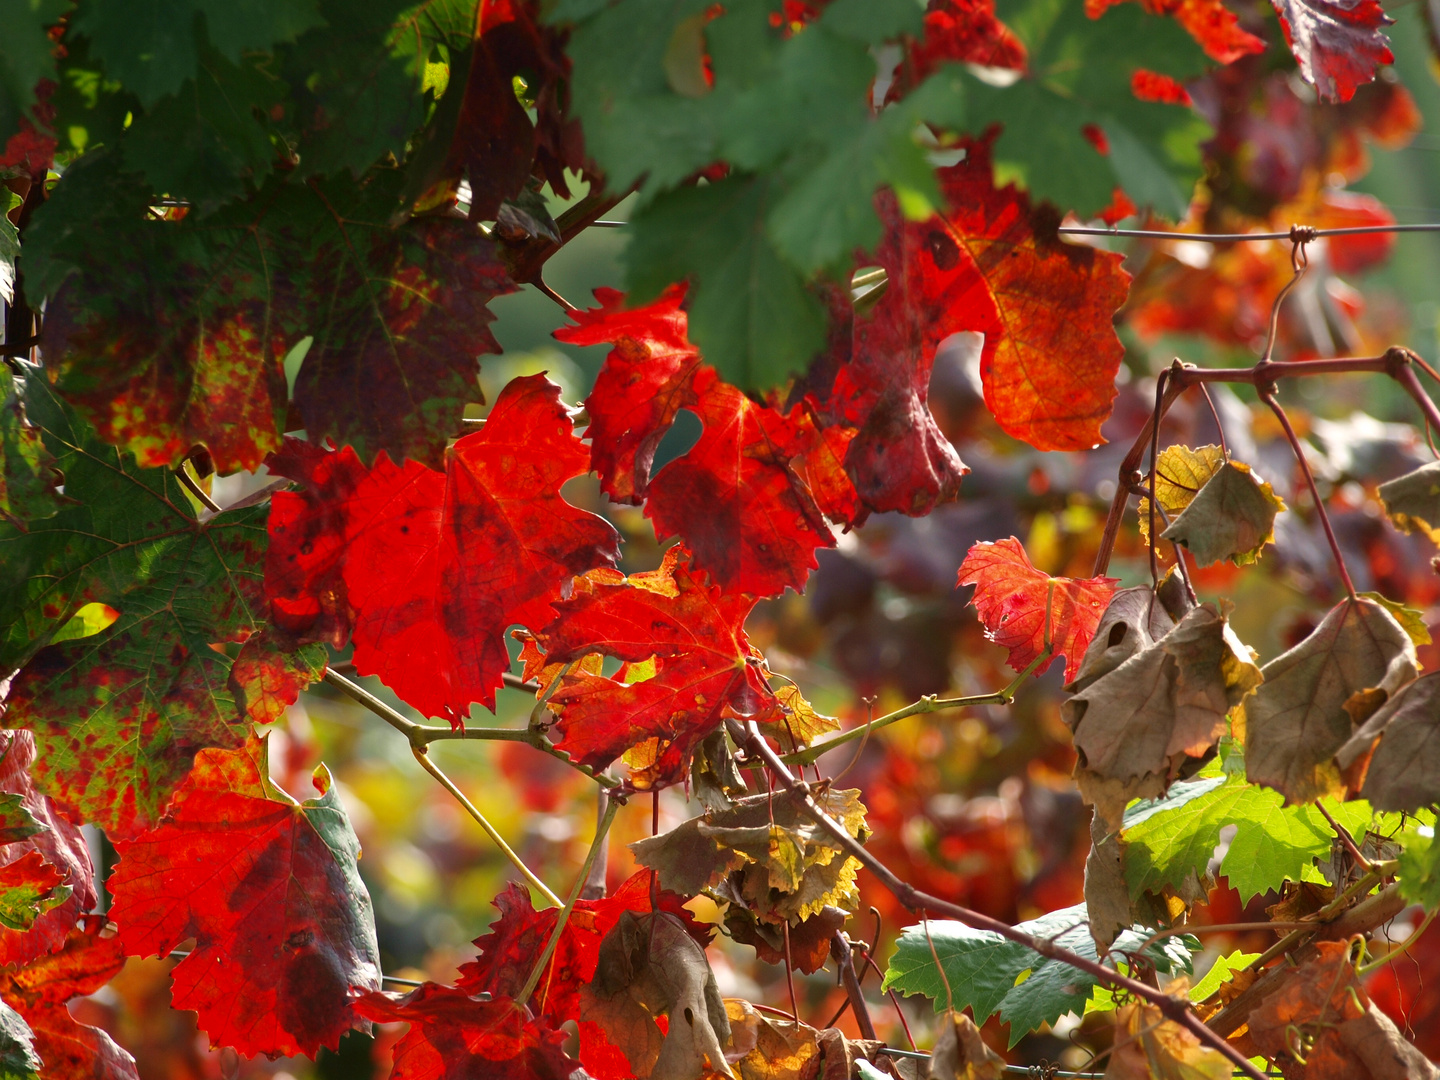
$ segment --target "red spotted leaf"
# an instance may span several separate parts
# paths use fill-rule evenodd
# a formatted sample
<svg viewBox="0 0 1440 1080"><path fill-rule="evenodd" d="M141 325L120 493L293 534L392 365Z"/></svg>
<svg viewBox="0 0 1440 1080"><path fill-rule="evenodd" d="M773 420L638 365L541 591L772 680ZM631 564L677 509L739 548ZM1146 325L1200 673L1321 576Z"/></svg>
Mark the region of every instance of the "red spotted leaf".
<svg viewBox="0 0 1440 1080"><path fill-rule="evenodd" d="M196 940L194 951L173 970L173 1001L176 1008L195 1010L214 1044L231 1046L245 1055L314 1055L320 1046L334 1048L347 1029L363 1025L348 1004L351 988L379 990L380 972L371 903L357 869L359 844L323 766L315 774L321 798L299 804L269 781L265 742L252 740L242 751L204 750L160 825L137 839L116 844L121 860L108 885L115 899L109 915L119 925L120 940L129 955L166 955L188 937Z"/></svg>
<svg viewBox="0 0 1440 1080"><path fill-rule="evenodd" d="M1272 0L1289 45L1304 78L1315 86L1321 98L1333 102L1349 101L1359 86L1373 80L1378 66L1394 62L1389 42L1381 28L1393 22L1377 0Z"/></svg>
<svg viewBox="0 0 1440 1080"><path fill-rule="evenodd" d="M296 702L300 691L323 676L328 659L325 649L319 644L298 645L286 640L288 634L268 627L246 640L231 669L229 683L239 714L258 724L269 724L278 721L288 707Z"/></svg>
<svg viewBox="0 0 1440 1080"><path fill-rule="evenodd" d="M1229 64L1245 55L1264 52L1265 42L1241 27L1237 16L1226 7L1222 0L1140 0L1141 5L1152 14L1171 16L1185 28L1211 59L1221 64ZM1092 18L1099 18L1107 8L1122 0L1086 0L1086 12Z"/></svg>
<svg viewBox="0 0 1440 1080"><path fill-rule="evenodd" d="M585 404L590 423L585 435L591 444L591 467L600 476L602 489L615 501L639 505L647 493L654 452L680 409L693 403L692 379L700 364L699 353L687 338L687 316L681 308L686 288L672 285L655 303L626 311L622 292L604 288L595 290L599 308L571 313L575 324L555 331L556 339L579 346L614 344Z"/></svg>
<svg viewBox="0 0 1440 1080"><path fill-rule="evenodd" d="M304 640L326 640L337 646L353 634L357 671L378 675L416 710L461 724L475 700L493 708L494 692L511 663L503 632L514 623L540 627L554 616L549 606L574 575L615 562L618 536L603 519L569 505L558 493L565 481L587 470L589 455L574 434L557 386L536 374L513 380L502 392L482 429L454 444L443 474L413 461L397 466L384 455L368 470L346 450L326 456L298 447L270 461L271 470L303 482L304 492L276 494L266 578L278 622Z"/></svg>
<svg viewBox="0 0 1440 1080"><path fill-rule="evenodd" d="M43 880L55 880L51 898L59 898L58 888L69 889L69 896L54 904L40 905L28 927L17 927L0 921L0 965L25 963L61 947L81 913L92 910L97 902L93 871L86 842L79 829L58 812L52 800L36 791L28 774L35 755L35 740L29 731L0 733L0 793L0 807L4 807L4 842L0 849L0 876L22 874L21 863L37 869Z"/></svg>
<svg viewBox="0 0 1440 1080"><path fill-rule="evenodd" d="M32 850L13 861L0 866L0 925L23 932L29 930L41 914L61 904L69 897L70 889L63 885L66 873L47 862L40 852Z"/></svg>
<svg viewBox="0 0 1440 1080"><path fill-rule="evenodd" d="M916 86L944 63L966 63L987 67L1020 70L1025 67L1026 53L1024 46L1011 30L995 16L994 0L930 0L924 18L924 33L920 40L911 43L890 90L891 99Z"/></svg>
<svg viewBox="0 0 1440 1080"><path fill-rule="evenodd" d="M601 768L640 743L648 746L647 764L636 773L646 783L671 782L682 776L694 745L719 726L726 716L749 716L774 710L777 702L762 678L742 624L756 602L752 596L727 594L697 578L678 547L670 549L660 570L628 577L598 572L576 581L573 596L554 605L559 616L536 635L552 662L566 662L596 651L634 665L654 659L654 675L634 682L588 674L569 674L549 702L559 713L560 748L585 765Z"/></svg>
<svg viewBox="0 0 1440 1080"><path fill-rule="evenodd" d="M185 490L169 470L139 468L132 457L106 445L54 396L44 377L25 378L25 406L64 475L67 504L53 516L30 523L28 531L0 534L0 668L22 667L12 681L1 725L33 730L36 748L33 778L70 818L103 826L112 839L127 837L153 825L202 746L239 746L247 735L226 685L230 661L212 645L246 639L263 621L262 568L265 508L252 506L198 520ZM65 623L89 605L104 605L120 615L92 633L73 634Z"/></svg>
<svg viewBox="0 0 1440 1080"><path fill-rule="evenodd" d="M126 959L117 937L102 935L103 919L92 919L89 926L72 930L60 950L21 967L12 967L0 972L0 997L22 1016L34 1035L34 1049L44 1065L40 1076L60 1080L100 1078L107 1080L137 1080L134 1059L101 1029L76 1022L66 1007L70 999L97 991L119 973Z"/></svg>
<svg viewBox="0 0 1440 1080"><path fill-rule="evenodd" d="M476 999L464 990L428 982L398 1000L373 990L357 998L355 1012L375 1022L406 1022L411 1027L395 1046L390 1080L566 1080L576 1068L560 1048L566 1036L548 1024L533 1019L510 998Z"/></svg>
<svg viewBox="0 0 1440 1080"><path fill-rule="evenodd" d="M972 600L989 639L1009 650L1008 664L1020 672L1043 654L1049 643L1053 657L1066 657L1066 681L1073 679L1116 586L1116 579L1101 577L1082 579L1048 576L1034 567L1019 540L1012 538L973 545L959 569L958 586L976 585ZM1035 672L1037 676L1050 666L1048 662Z"/></svg>

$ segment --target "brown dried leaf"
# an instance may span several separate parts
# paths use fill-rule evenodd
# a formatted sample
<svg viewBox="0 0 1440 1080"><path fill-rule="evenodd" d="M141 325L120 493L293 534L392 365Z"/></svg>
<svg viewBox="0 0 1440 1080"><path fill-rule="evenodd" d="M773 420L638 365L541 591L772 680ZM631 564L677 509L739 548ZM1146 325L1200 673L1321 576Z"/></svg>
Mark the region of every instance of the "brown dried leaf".
<svg viewBox="0 0 1440 1080"><path fill-rule="evenodd" d="M1259 1004L1249 1017L1249 1034L1254 1046L1273 1060L1289 1080L1436 1080L1440 1073L1370 1001L1354 970L1348 941L1315 942L1319 955L1305 964Z"/></svg>
<svg viewBox="0 0 1440 1080"><path fill-rule="evenodd" d="M1415 811L1440 799L1440 672L1433 672L1408 684L1371 715L1335 755L1338 763L1355 790L1378 810Z"/></svg>
<svg viewBox="0 0 1440 1080"><path fill-rule="evenodd" d="M1205 755L1224 731L1227 714L1256 688L1261 677L1248 649L1236 638L1223 613L1209 604L1193 608L1169 633L1099 677L1062 705L1062 715L1072 730L1078 758L1077 777L1082 790L1112 828L1129 799L1154 792L1157 778L1162 791L1176 777L1187 759ZM1095 645L1108 645L1098 635Z"/></svg>
<svg viewBox="0 0 1440 1080"><path fill-rule="evenodd" d="M1155 497L1157 506L1171 521L1193 501L1207 482L1224 464L1225 457L1220 447L1211 445L1195 448L1177 444L1168 447L1159 454L1155 483ZM1138 506L1140 535L1143 542L1149 543L1149 498L1142 497ZM1157 515L1157 523L1164 529L1165 519Z"/></svg>
<svg viewBox="0 0 1440 1080"><path fill-rule="evenodd" d="M1440 462L1432 462L1409 473L1380 485L1378 492L1387 513L1398 528L1407 533L1420 529L1433 541L1440 545Z"/></svg>
<svg viewBox="0 0 1440 1080"><path fill-rule="evenodd" d="M601 943L595 979L581 991L581 1019L602 1024L610 1040L625 1054L638 1080L697 1080L708 1071L733 1076L722 1047L732 1038L726 1010L703 949L694 941L678 918L665 911L642 915L627 911ZM653 1018L661 1013L668 1015L669 1031L662 1036Z"/></svg>
<svg viewBox="0 0 1440 1080"><path fill-rule="evenodd" d="M1115 1049L1111 1054L1105 1075L1106 1080L1228 1080L1232 1070L1230 1062L1218 1051L1204 1047L1192 1032L1163 1017L1158 1007L1146 1002L1137 1001L1119 1008L1116 1015ZM1189 979L1182 977L1168 984L1164 989L1172 996L1186 997Z"/></svg>
<svg viewBox="0 0 1440 1080"><path fill-rule="evenodd" d="M1072 692L1081 691L1171 631L1175 624L1153 590L1142 585L1117 591L1101 617L1093 638L1083 657L1076 676L1065 688Z"/></svg>
<svg viewBox="0 0 1440 1080"><path fill-rule="evenodd" d="M837 1029L818 1030L802 1023L777 1020L762 1015L747 1002L739 999L726 999L725 1004L732 1031L731 1048L726 1057L741 1080L851 1080L858 1075L856 1061L871 1058L883 1047L880 1042L848 1039Z"/></svg>
<svg viewBox="0 0 1440 1080"><path fill-rule="evenodd" d="M789 927L790 960L792 965L806 974L812 974L821 968L829 955L833 934L843 927L849 916L844 910L827 905L819 912ZM747 905L729 904L725 914L725 925L733 940L753 946L759 958L767 963L780 964L786 962L785 934L782 924L759 920Z"/></svg>
<svg viewBox="0 0 1440 1080"><path fill-rule="evenodd" d="M1414 645L1404 630L1382 605L1362 597L1337 604L1303 642L1263 667L1264 683L1243 708L1246 770L1251 781L1279 790L1290 803L1312 801L1323 795L1339 795L1346 787L1333 756L1351 739L1356 722L1346 707L1357 694L1372 700L1378 697L1364 692L1379 689L1387 700L1416 677L1418 666Z"/></svg>
<svg viewBox="0 0 1440 1080"><path fill-rule="evenodd" d="M928 1080L1000 1080L1005 1071L1005 1061L985 1043L975 1022L966 1014L950 1011L937 1020L938 1032L928 1067Z"/></svg>
<svg viewBox="0 0 1440 1080"><path fill-rule="evenodd" d="M1254 563L1265 544L1273 541L1273 526L1276 515L1287 507L1270 486L1253 473L1249 465L1231 461L1225 463L1206 483L1190 504L1161 535L1187 547L1202 567L1228 558L1238 565Z"/></svg>

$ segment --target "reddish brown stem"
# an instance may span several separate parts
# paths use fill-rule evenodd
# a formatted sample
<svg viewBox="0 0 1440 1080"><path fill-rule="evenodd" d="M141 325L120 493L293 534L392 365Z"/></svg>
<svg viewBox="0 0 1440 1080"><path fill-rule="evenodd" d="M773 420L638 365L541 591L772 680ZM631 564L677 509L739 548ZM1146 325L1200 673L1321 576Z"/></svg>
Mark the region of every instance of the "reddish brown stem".
<svg viewBox="0 0 1440 1080"><path fill-rule="evenodd" d="M744 726L733 720L726 722L732 738L750 757L765 761L770 771L786 789L802 795L801 808L848 854L872 872L886 888L911 912L927 911L960 921L973 928L988 931L1084 972L1106 985L1125 991L1156 1006L1164 1016L1192 1033L1203 1044L1222 1053L1243 1074L1257 1080L1265 1080L1262 1073L1222 1037L1209 1029L1191 1010L1187 1002L1055 944L1052 940L1032 936L1002 921L920 891L901 879L813 801L809 784L797 779L768 745L753 720Z"/></svg>
<svg viewBox="0 0 1440 1080"><path fill-rule="evenodd" d="M838 930L832 935L831 946L831 953L838 965L842 982L845 988L863 1039L874 1040L878 1037L854 967L852 949L843 931Z"/></svg>
<svg viewBox="0 0 1440 1080"><path fill-rule="evenodd" d="M1281 424L1305 478L1342 582L1351 600L1356 600L1357 594L1315 480L1302 446L1284 410L1275 398L1271 386L1260 389L1260 397L1274 413Z"/></svg>

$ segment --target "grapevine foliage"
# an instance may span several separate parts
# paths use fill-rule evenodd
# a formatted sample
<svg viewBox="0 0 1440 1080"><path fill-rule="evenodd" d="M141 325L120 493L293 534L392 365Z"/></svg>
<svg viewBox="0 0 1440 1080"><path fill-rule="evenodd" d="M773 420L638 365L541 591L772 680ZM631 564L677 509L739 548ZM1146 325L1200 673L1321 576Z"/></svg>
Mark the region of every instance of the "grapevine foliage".
<svg viewBox="0 0 1440 1080"><path fill-rule="evenodd" d="M1439 599L1440 467L1420 449L1440 415L1420 376L1436 376L1346 281L1392 256L1392 237L1291 230L1288 242L1200 244L1185 234L1393 225L1388 209L1345 186L1422 126L1373 0L665 0L167 0L0 0L0 279L6 371L0 438L0 1075L31 1078L271 1075L269 1061L306 1076L676 1080L910 1076L895 1044L908 1018L934 1047L920 1075L987 1079L1038 1056L1065 1024L1115 1078L1224 1077L1261 1059L1295 1080L1440 1076L1440 1016L1396 967L1382 926L1410 911L1416 972L1439 975L1440 705L1429 609ZM490 925L469 947L425 956L402 916L442 864L463 877L467 915ZM1281 385L1319 375L1389 378L1405 422L1313 413ZM509 304L543 296L558 305L546 330L591 366L501 355ZM587 308L562 298L545 274L619 223L623 253ZM378 737L436 779L435 801L352 766ZM429 852L386 833L396 803L430 814ZM570 803L597 786L599 818L582 865ZM1076 236L1082 221L1149 227L1135 244ZM462 811L485 832L484 854L453 825ZM503 774L516 797L479 790Z"/></svg>

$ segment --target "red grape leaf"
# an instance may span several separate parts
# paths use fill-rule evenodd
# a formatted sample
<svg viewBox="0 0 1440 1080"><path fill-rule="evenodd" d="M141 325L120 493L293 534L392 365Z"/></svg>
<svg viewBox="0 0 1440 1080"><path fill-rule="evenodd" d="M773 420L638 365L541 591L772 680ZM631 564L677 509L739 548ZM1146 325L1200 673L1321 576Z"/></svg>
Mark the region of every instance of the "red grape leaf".
<svg viewBox="0 0 1440 1080"><path fill-rule="evenodd" d="M1024 70L1027 50L1014 33L995 16L994 0L930 0L924 19L924 33L921 39L910 44L888 96L892 101L917 86L943 64L957 62L990 67Z"/></svg>
<svg viewBox="0 0 1440 1080"><path fill-rule="evenodd" d="M634 665L654 658L654 675L631 683L595 675L570 673L550 699L562 736L556 745L581 763L600 769L631 748L655 739L650 763L631 783L671 782L681 777L693 747L730 715L748 716L775 710L777 703L761 675L742 625L755 603L754 596L727 594L696 579L678 546L669 550L659 571L625 577L601 571L576 580L573 596L554 605L559 617L535 635L552 662L566 662L596 651Z"/></svg>
<svg viewBox="0 0 1440 1080"><path fill-rule="evenodd" d="M246 640L231 669L228 682L240 715L262 725L277 722L297 699L300 691L323 676L329 657L320 644L295 645L283 631L268 627Z"/></svg>
<svg viewBox="0 0 1440 1080"><path fill-rule="evenodd" d="M314 777L322 797L301 804L269 781L266 742L252 739L241 751L203 749L159 826L136 839L116 844L121 860L108 884L115 900L109 916L120 926L120 940L129 955L166 955L188 937L197 940L193 953L173 969L175 1008L195 1010L214 1044L231 1046L244 1055L314 1055L321 1045L334 1049L345 1030L362 1025L347 1003L351 988L379 990L380 970L370 899L356 867L360 846L322 765Z"/></svg>
<svg viewBox="0 0 1440 1080"><path fill-rule="evenodd" d="M1008 664L1020 672L1044 652L1048 640L1054 657L1066 657L1066 682L1073 680L1115 587L1116 579L1101 577L1082 579L1049 576L1034 568L1018 538L974 544L961 565L957 585L976 585L973 601L989 640L1009 649ZM1038 676L1049 666L1048 662L1034 673Z"/></svg>
<svg viewBox="0 0 1440 1080"><path fill-rule="evenodd" d="M681 306L686 292L684 285L671 286L653 303L630 311L624 308L624 294L609 288L596 289L598 308L570 313L575 323L554 332L557 340L579 346L614 344L585 404L590 423L585 435L591 445L591 468L600 476L602 488L614 501L638 505L646 497L655 450L680 409L693 402L692 379L700 364L699 353L687 338L687 317Z"/></svg>
<svg viewBox="0 0 1440 1080"><path fill-rule="evenodd" d="M1153 14L1171 16L1185 28L1211 59L1221 64L1230 64L1242 56L1265 51L1265 42L1242 28L1236 15L1227 8L1221 0L1139 0L1143 8ZM1086 0L1086 13L1092 18L1099 18L1107 8L1122 0Z"/></svg>
<svg viewBox="0 0 1440 1080"><path fill-rule="evenodd" d="M31 929L40 915L58 906L68 899L71 890L63 884L66 874L48 862L39 851L31 850L0 867L0 923L10 929L23 932Z"/></svg>
<svg viewBox="0 0 1440 1080"><path fill-rule="evenodd" d="M554 617L550 605L574 575L616 561L619 537L605 520L567 504L558 491L565 481L587 470L589 455L574 433L557 387L540 374L514 379L499 396L483 428L454 444L444 474L412 461L398 467L383 455L369 471L346 450L327 456L296 446L270 460L270 470L306 483L305 492L276 494L267 578L277 621L305 639L339 644L353 630L356 670L379 676L416 710L461 724L474 700L493 708L494 692L511 663L503 632L515 622L536 628Z"/></svg>
<svg viewBox="0 0 1440 1080"><path fill-rule="evenodd" d="M1314 85L1323 101L1349 102L1359 85L1373 81L1378 65L1393 63L1394 58L1381 27L1394 23L1377 0L1272 0L1289 45L1304 79Z"/></svg>
<svg viewBox="0 0 1440 1080"><path fill-rule="evenodd" d="M607 493L621 501L644 504L662 539L680 535L692 552L694 566L727 591L769 596L791 587L799 591L816 563L814 549L835 544L813 484L826 509L853 510L853 487L836 466L833 451L799 405L787 414L755 402L719 378L688 342L683 287L671 287L658 301L634 311L624 310L622 293L597 289L599 308L573 315L578 325L556 332L561 341L583 345L614 343L587 403L592 462ZM704 429L694 446L650 478L654 452L681 408L693 409Z"/></svg>
<svg viewBox="0 0 1440 1080"><path fill-rule="evenodd" d="M239 746L247 734L225 685L230 661L211 644L242 640L259 627L263 614L260 574L266 509L252 506L198 521L183 487L168 470L138 468L132 458L103 443L54 396L43 376L25 380L26 415L38 425L65 478L67 505L51 517L31 523L28 532L0 531L0 565L16 576L0 578L0 667L24 666L11 683L3 727L32 729L36 742L35 781L72 819L102 825L113 839L127 837L152 825L202 746ZM95 634L45 645L75 613L88 604L104 604L121 613L113 623Z"/></svg>
<svg viewBox="0 0 1440 1080"><path fill-rule="evenodd" d="M104 919L90 919L90 927L72 929L61 950L18 968L12 967L0 972L0 997L23 1017L35 1036L34 1049L45 1065L40 1076L57 1080L80 1080L103 1077L107 1080L136 1080L135 1060L102 1030L75 1021L66 1006L69 999L97 991L121 970L126 959L118 938L101 936Z"/></svg>
<svg viewBox="0 0 1440 1080"><path fill-rule="evenodd" d="M464 990L428 982L398 1000L373 990L357 998L355 1012L377 1022L407 1022L411 1027L395 1046L391 1080L567 1080L576 1066L560 1048L566 1037L549 1025L533 1019L509 997L482 1001L468 995Z"/></svg>
<svg viewBox="0 0 1440 1080"><path fill-rule="evenodd" d="M651 910L651 873L641 869L606 898L578 901L529 1003L536 1012L557 1024L580 1017L580 989L594 979L601 942L626 911L645 913ZM527 889L513 882L493 901L501 913L487 934L474 941L480 956L462 965L456 985L460 991L472 994L487 992L498 998L514 997L524 985L553 930L559 909L533 910ZM582 1023L580 1058L587 1071L598 1079L611 1071L604 1066L614 1048L595 1026ZM685 898L669 890L658 890L659 908L679 917L700 946L709 943L711 928L698 922L684 906Z"/></svg>
<svg viewBox="0 0 1440 1080"><path fill-rule="evenodd" d="M986 334L980 370L986 405L1006 432L1042 450L1088 449L1105 441L1099 432L1116 396L1114 381L1124 350L1113 327L1113 317L1126 300L1130 279L1120 255L1062 241L1058 235L1059 215L1047 205L1031 209L1028 198L1013 185L994 188L987 143L971 143L965 161L938 172L949 206L940 219L906 226L906 273L919 278L909 285L921 313L940 309L964 324L953 327Z"/></svg>
<svg viewBox="0 0 1440 1080"><path fill-rule="evenodd" d="M0 793L0 803L6 807L5 843L0 849L0 867L38 856L48 868L61 875L59 882L71 890L68 899L41 912L26 931L0 926L0 964L24 963L60 947L82 913L93 909L97 901L93 871L86 842L78 827L59 814L52 800L35 790L28 774L35 755L35 739L28 730L0 734Z"/></svg>
<svg viewBox="0 0 1440 1080"><path fill-rule="evenodd" d="M705 366L694 376L695 410L703 425L702 435L689 452L666 465L653 480L645 509L661 538L680 535L692 551L692 564L726 591L771 597L788 587L802 591L809 571L816 567L815 548L834 546L835 540L796 462L820 440L802 405L796 405L787 416L770 407L757 404Z"/></svg>

